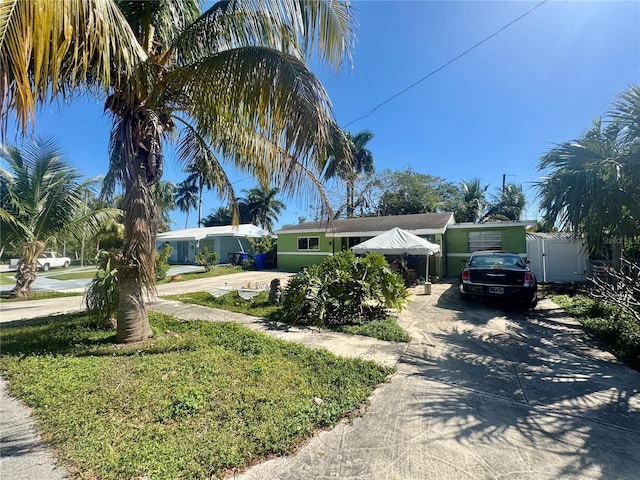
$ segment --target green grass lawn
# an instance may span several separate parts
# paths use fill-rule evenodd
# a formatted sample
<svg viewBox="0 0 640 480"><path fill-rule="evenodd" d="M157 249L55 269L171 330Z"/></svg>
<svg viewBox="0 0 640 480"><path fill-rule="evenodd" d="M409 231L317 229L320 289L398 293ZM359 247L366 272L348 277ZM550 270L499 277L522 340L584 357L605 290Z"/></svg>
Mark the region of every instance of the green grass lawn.
<svg viewBox="0 0 640 480"><path fill-rule="evenodd" d="M340 358L326 351L315 350L266 336L231 323L181 322L164 315L152 314L151 319L156 338L146 343L129 346L113 346L114 332L95 329L84 315L67 315L39 325L0 329L1 350L0 371L8 378L10 391L33 408L38 429L58 453L58 458L76 477L91 479L202 479L217 478L271 456L292 452L319 428L331 425L360 406L392 370L367 361Z"/></svg>
<svg viewBox="0 0 640 480"><path fill-rule="evenodd" d="M269 318L275 321L279 321L278 312L280 307L269 304L268 292L262 292L251 300L244 300L234 291L219 297L215 297L208 292L200 291L174 295L168 295L163 298L214 308L218 308L262 318ZM332 330L350 334L367 336L387 341L408 342L412 339L398 324L395 318L390 316L383 320L373 321L367 324L359 325L335 326L331 327Z"/></svg>

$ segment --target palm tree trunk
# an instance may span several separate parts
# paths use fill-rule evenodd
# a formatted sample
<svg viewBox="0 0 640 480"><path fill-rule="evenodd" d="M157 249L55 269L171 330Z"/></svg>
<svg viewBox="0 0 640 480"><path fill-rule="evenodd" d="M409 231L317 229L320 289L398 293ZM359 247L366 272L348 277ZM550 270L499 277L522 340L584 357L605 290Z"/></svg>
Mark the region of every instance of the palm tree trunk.
<svg viewBox="0 0 640 480"><path fill-rule="evenodd" d="M34 263L20 262L18 266L18 270L15 276L16 283L11 291L10 296L19 298L26 297L31 293L31 288L33 283L37 277L37 272L38 264L36 260Z"/></svg>
<svg viewBox="0 0 640 480"><path fill-rule="evenodd" d="M117 314L117 322L116 343L129 343L141 341L151 337L152 332L148 319L146 306L141 284L134 274L129 274L120 279L120 293Z"/></svg>
<svg viewBox="0 0 640 480"><path fill-rule="evenodd" d="M119 277L120 287L119 302L117 312L117 327L116 342L121 343L131 343L141 341L153 335L148 318L144 293L154 292L155 286L154 270L155 266L155 244L157 224L156 219L156 210L150 189L145 178L140 176L128 185L128 190L125 195L124 203L127 214L125 218L125 236L121 272ZM143 287L147 292L143 293Z"/></svg>
<svg viewBox="0 0 640 480"><path fill-rule="evenodd" d="M202 209L203 203L202 199L203 191L203 187L202 182L200 182L199 187L199 193L198 214L198 228L202 227Z"/></svg>

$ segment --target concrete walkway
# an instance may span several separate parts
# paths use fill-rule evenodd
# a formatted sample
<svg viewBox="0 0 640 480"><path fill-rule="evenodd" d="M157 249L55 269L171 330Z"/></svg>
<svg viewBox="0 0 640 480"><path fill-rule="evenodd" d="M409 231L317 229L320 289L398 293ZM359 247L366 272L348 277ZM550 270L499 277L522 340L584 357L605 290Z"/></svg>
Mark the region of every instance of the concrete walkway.
<svg viewBox="0 0 640 480"><path fill-rule="evenodd" d="M216 321L235 321L277 337L292 340L316 348L326 348L338 354L365 358L396 366L399 373L374 393L367 411L360 417L317 434L294 455L273 459L253 467L234 478L243 479L360 479L364 480L429 479L637 479L640 465L640 375L597 347L596 342L549 300L541 300L536 309L530 311L498 305L460 301L452 284L433 284L433 294L428 297L415 288L409 308L401 313L399 322L413 337L411 344L400 344L315 330L284 327L257 319L224 311L160 300L151 308L187 319L195 318ZM184 283L162 285L167 288L208 289ZM250 280L234 276L236 283ZM253 277L250 282L267 281ZM22 456L34 464L29 455Z"/></svg>

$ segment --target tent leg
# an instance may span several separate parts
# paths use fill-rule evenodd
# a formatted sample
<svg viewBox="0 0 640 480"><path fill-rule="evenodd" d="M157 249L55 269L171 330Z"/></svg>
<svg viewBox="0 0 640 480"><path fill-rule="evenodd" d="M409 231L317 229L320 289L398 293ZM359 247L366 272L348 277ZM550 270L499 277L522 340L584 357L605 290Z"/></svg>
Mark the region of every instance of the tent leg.
<svg viewBox="0 0 640 480"><path fill-rule="evenodd" d="M427 255L426 258L425 279L424 290L424 294L427 295L431 295L431 284L429 280L429 255Z"/></svg>

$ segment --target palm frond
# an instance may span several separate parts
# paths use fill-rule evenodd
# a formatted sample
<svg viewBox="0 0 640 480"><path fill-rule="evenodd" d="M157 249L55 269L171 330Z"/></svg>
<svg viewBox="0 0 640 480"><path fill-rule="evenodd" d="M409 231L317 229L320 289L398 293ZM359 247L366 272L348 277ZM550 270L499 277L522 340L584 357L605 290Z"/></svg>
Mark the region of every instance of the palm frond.
<svg viewBox="0 0 640 480"><path fill-rule="evenodd" d="M132 83L136 65L145 60L146 56L113 0L69 0L61 1L39 0L3 0L0 7L0 115L3 119L0 132L4 138L9 113L14 113L23 132L27 130L28 121L33 121L36 103L48 100L59 94L70 96L78 87L106 89L121 82Z"/></svg>

